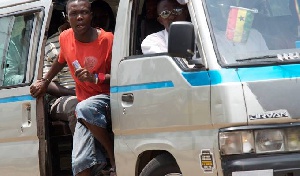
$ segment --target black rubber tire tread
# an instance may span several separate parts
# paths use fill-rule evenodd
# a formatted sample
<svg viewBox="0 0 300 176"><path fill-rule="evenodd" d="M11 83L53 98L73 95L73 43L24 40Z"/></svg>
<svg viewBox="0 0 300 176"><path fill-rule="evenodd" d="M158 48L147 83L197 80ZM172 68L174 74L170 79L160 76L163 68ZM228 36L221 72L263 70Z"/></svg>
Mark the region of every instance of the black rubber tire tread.
<svg viewBox="0 0 300 176"><path fill-rule="evenodd" d="M168 153L164 153L162 154L157 156L150 161L143 169L139 176L164 176L171 173L181 173L180 169L173 156L172 156Z"/></svg>

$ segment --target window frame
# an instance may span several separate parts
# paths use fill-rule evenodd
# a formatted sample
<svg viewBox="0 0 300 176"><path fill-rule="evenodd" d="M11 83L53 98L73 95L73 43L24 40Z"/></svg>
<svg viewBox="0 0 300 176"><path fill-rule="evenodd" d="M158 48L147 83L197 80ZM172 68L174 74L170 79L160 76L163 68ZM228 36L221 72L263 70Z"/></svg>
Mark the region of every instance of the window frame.
<svg viewBox="0 0 300 176"><path fill-rule="evenodd" d="M0 15L0 18L10 16L24 16L27 14L32 14L33 16L31 30L28 36L29 36L29 42L27 58L26 57L24 72L24 77L22 82L17 84L11 85L3 85L4 79L0 84L0 90L3 89L7 89L19 87L23 87L27 86L31 84L34 78L34 75L36 67L37 55L40 37L42 36L41 31L42 26L44 22L41 20L44 19L45 13L45 9L42 7L35 7L37 8L33 8L15 12L2 15ZM0 69L0 73L3 72L3 78L4 76L5 72L4 64ZM4 54L4 58L5 58L1 64L1 65L6 63L6 54ZM10 31L10 36L8 40L10 41L11 39L11 33ZM9 45L9 41L7 44L7 49ZM5 51L3 52L9 52L7 51L9 50Z"/></svg>
<svg viewBox="0 0 300 176"><path fill-rule="evenodd" d="M139 26L138 19L139 15L140 9L141 8L140 6L141 2L143 4L142 8L144 5L145 1L143 0L133 0L131 14L130 31L129 51L129 56L138 55L137 50L137 40L139 39L137 35L138 33L138 24Z"/></svg>

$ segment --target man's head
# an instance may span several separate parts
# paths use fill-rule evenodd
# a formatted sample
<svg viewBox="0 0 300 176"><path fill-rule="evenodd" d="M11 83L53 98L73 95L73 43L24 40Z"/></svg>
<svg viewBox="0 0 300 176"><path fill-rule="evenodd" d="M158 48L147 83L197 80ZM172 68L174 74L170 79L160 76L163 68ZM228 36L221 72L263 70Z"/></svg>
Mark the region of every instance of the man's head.
<svg viewBox="0 0 300 176"><path fill-rule="evenodd" d="M75 34L75 36L85 34L91 27L92 16L91 9L91 5L89 1L90 0L68 0L66 7L67 15L69 23Z"/></svg>
<svg viewBox="0 0 300 176"><path fill-rule="evenodd" d="M157 4L157 8L158 20L165 28L168 32L171 23L177 21L186 21L188 16L188 12L186 6L182 5L181 5L175 0L159 0Z"/></svg>

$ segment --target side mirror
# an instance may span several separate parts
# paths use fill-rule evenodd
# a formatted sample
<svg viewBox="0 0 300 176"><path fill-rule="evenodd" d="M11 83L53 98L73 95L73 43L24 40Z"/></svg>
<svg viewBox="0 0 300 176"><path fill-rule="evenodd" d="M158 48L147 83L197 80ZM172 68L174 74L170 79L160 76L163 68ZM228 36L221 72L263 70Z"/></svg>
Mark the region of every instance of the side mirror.
<svg viewBox="0 0 300 176"><path fill-rule="evenodd" d="M180 57L184 58L191 59L194 54L195 42L195 38L194 27L192 23L190 22L180 21L176 21L178 22L173 22L170 26L168 42L168 53L173 57Z"/></svg>

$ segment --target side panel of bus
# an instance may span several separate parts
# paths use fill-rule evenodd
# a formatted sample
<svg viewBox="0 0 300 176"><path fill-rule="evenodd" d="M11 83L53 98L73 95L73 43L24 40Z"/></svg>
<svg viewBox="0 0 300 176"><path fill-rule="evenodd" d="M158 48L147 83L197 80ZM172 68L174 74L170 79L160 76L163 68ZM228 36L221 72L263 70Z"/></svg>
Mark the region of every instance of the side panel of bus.
<svg viewBox="0 0 300 176"><path fill-rule="evenodd" d="M30 94L30 84L37 79L38 65L41 55L41 50L43 42L47 16L52 2L44 0L39 1L19 0L18 2L14 1L4 1L0 6L0 61L1 65L0 70L0 156L0 171L1 175L10 176L23 175L39 175L43 173L40 169L39 153L40 147L36 108L36 100Z"/></svg>

